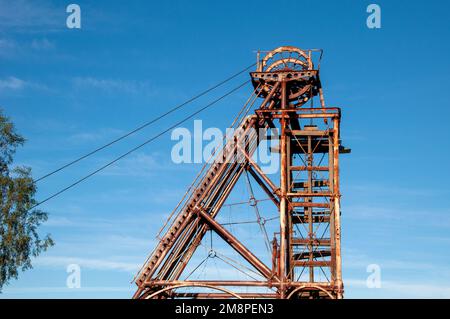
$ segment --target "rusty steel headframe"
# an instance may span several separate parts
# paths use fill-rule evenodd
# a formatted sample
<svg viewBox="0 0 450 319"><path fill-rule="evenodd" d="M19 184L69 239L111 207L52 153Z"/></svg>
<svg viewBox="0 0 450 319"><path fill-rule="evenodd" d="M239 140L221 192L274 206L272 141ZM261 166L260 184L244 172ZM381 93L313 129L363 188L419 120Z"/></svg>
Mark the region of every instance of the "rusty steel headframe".
<svg viewBox="0 0 450 319"><path fill-rule="evenodd" d="M271 150L280 154L279 186L270 178L251 157L259 144L259 136L240 141L241 135L235 137L232 142L216 152L216 159L210 164L206 164L163 227L164 234L136 278L137 290L133 298L343 298L341 259L341 239L339 173L339 153L350 153L340 142L340 107L326 107L319 75L322 50L303 50L289 46L284 46L268 52L257 52L257 71L249 73L255 90L249 101L262 100L254 115L243 117L235 126L251 135L255 128L266 130L276 127L279 131L279 147ZM274 210L279 212L279 231L272 242L272 266L268 266L215 219L239 178L245 172L251 176L274 203ZM208 230L212 230L245 259L265 280L180 280L181 275ZM201 288L196 292L181 292L184 287ZM240 160L228 161L230 154L239 154ZM256 288L271 288L273 292L259 292ZM320 100L319 106L314 106L312 102L317 95ZM242 293L242 287L252 288L256 291ZM200 289L216 290L214 292L206 292Z"/></svg>

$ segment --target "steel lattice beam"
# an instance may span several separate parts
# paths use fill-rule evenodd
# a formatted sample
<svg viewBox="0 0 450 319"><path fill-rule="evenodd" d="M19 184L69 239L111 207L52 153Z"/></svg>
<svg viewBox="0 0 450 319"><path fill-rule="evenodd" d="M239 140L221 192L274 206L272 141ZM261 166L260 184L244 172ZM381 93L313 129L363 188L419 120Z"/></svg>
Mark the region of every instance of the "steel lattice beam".
<svg viewBox="0 0 450 319"><path fill-rule="evenodd" d="M281 47L265 54L258 64L256 72L250 73L255 90L255 96L263 99L254 115L243 119L238 128L254 137L244 141L238 135L216 155L216 161L206 168L195 186L186 196L175 217L136 279L137 289L134 298L227 298L231 297L248 298L343 298L341 249L339 170L339 154L351 152L340 144L340 108L326 107L318 70L314 68L313 51L289 47ZM279 237L274 237L272 251L272 269L267 266L249 249L217 221L216 217L239 178L246 169L274 204L274 208L279 214ZM223 280L180 280L180 276L208 230L213 230L266 279L261 281ZM259 144L261 136L251 132L258 128L279 130L279 148L271 151L280 153L279 185L266 175L251 156ZM232 287L264 287L275 292L246 292L232 291ZM306 103L316 96L320 97L319 107L306 107ZM178 291L188 287L198 287L199 292L188 292ZM237 155L240 161L230 161L231 157ZM208 293L200 289L212 289L217 291ZM326 281L319 278L320 272L326 277ZM324 229L322 236L317 232Z"/></svg>

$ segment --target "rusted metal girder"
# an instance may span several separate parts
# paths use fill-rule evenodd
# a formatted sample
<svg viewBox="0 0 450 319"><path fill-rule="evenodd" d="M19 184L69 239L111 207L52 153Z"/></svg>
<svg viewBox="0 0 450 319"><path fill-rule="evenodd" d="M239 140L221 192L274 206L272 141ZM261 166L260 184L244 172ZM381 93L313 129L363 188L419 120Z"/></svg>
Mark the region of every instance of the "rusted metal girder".
<svg viewBox="0 0 450 319"><path fill-rule="evenodd" d="M151 282L151 285L161 286L165 286L169 284L174 286L185 285L190 285L194 286L198 285L213 286L228 286L237 287L241 286L250 287L267 287L267 281L260 281L222 280L182 280L170 281L156 280ZM308 288L321 287L327 289L332 285L325 283L306 283L298 282L282 283L277 281L273 281L270 286L273 287L278 287L283 284L292 287L304 287Z"/></svg>
<svg viewBox="0 0 450 319"><path fill-rule="evenodd" d="M205 220L208 225L223 239L240 254L246 260L253 266L265 277L269 280L274 279L274 275L270 269L262 262L249 250L238 240L229 232L222 226L211 217L210 215L200 208L198 210L198 215Z"/></svg>
<svg viewBox="0 0 450 319"><path fill-rule="evenodd" d="M313 56L316 50L303 50L293 47L280 47L265 54L262 59L259 52L257 70L250 73L255 90L253 102L259 97L263 99L253 116L244 118L238 127L244 132L255 135L253 139L244 139L238 134L217 152L216 159L211 165L206 165L200 176L170 220L163 236L136 279L137 290L133 298L343 298L339 173L339 154L351 152L341 145L340 134L341 109L326 106L319 74L319 68L314 66ZM262 262L259 257L241 242L215 219L241 175L246 169L274 204L274 210L279 212L279 231L272 242L272 265L271 269ZM184 280L180 279L187 265L208 230L214 231L246 260L265 280ZM267 129L276 128L279 132L279 147L270 150L280 153L279 185L272 178L266 175L252 156L258 146L261 136L251 131L259 128ZM241 287L267 288L266 292L256 291L243 293L232 289ZM317 96L320 102L316 108L313 104L305 106ZM195 288L199 291L182 291L188 287ZM240 161L230 161L231 157L237 155ZM210 293L204 290L217 290Z"/></svg>

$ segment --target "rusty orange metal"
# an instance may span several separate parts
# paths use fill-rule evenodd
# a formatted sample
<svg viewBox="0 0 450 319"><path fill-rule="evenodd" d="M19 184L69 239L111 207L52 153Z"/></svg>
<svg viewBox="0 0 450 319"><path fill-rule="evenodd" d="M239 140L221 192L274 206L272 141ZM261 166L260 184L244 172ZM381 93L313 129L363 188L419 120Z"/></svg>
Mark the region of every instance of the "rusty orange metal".
<svg viewBox="0 0 450 319"><path fill-rule="evenodd" d="M266 129L277 127L280 131L279 148L271 150L280 153L279 185L271 180L251 157L258 145L258 138L225 146L215 154L221 160L206 164L171 216L158 243L136 278L137 290L133 298L339 298L343 298L341 240L339 169L339 155L351 151L341 145L340 134L341 108L326 106L320 78L320 68L321 50L304 50L289 46L284 46L268 52L258 52L258 61L256 71L250 73L254 89L254 100L262 100L254 115L243 118L237 126L244 132L252 133L252 129ZM246 170L274 203L274 210L279 212L279 233L275 234L272 243L272 265L266 265L217 221L216 217L240 176ZM208 230L213 230L258 271L264 277L262 281L221 280L180 280L180 276ZM275 293L247 292L233 291L233 287L265 287L277 289ZM215 288L216 292L176 292L181 287ZM229 155L239 153L241 161L227 161ZM312 102L316 95L321 102L315 107ZM324 273L327 281L319 278L320 271ZM327 229L319 236L317 229ZM326 157L326 162L318 161ZM318 60L313 58L319 53Z"/></svg>

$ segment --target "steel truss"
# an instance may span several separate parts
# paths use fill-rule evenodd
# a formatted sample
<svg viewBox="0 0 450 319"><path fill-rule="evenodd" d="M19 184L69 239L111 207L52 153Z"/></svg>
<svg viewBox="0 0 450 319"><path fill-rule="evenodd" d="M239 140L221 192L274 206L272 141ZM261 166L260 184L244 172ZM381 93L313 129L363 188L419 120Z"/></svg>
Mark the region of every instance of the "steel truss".
<svg viewBox="0 0 450 319"><path fill-rule="evenodd" d="M248 110L259 97L263 99L253 115L239 118L235 126L241 130L222 149L217 151L213 162L204 167L163 228L164 234L136 278L137 290L133 298L343 298L339 176L339 154L351 152L340 144L340 109L336 107L326 107L319 75L319 67L314 68L313 58L314 50L302 50L292 47L281 47L266 53L258 53L257 71L250 74L255 91L245 106ZM245 172L253 178L273 203L279 214L279 231L272 242L272 266L266 265L228 230L215 219L239 178ZM245 259L264 280L243 281L239 280L180 280L180 276L209 229L213 231ZM264 137L261 133L275 128L279 129L279 147L271 150L280 154L279 184L270 178L251 157ZM241 293L236 287L263 287L272 289L273 293L251 292ZM180 288L187 287L206 288L215 292L179 292ZM311 102L316 95L320 98L320 107L314 107Z"/></svg>

